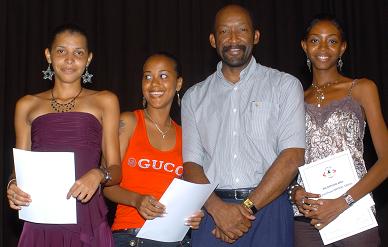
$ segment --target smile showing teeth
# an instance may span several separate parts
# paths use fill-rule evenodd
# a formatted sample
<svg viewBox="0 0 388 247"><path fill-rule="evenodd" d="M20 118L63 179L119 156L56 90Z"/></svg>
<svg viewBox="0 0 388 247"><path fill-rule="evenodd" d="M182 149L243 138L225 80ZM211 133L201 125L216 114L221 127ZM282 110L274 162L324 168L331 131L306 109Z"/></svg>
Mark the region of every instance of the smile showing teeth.
<svg viewBox="0 0 388 247"><path fill-rule="evenodd" d="M325 61L328 60L329 57L327 56L318 56L318 59L321 60Z"/></svg>
<svg viewBox="0 0 388 247"><path fill-rule="evenodd" d="M161 96L165 93L164 92L158 91L156 92L150 92L150 95L157 97L157 96Z"/></svg>

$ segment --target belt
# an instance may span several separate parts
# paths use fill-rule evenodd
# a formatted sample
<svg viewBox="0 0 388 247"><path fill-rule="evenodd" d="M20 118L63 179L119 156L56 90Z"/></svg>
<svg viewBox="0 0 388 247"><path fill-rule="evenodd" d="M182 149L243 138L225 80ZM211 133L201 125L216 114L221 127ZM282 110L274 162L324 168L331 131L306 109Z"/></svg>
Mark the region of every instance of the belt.
<svg viewBox="0 0 388 247"><path fill-rule="evenodd" d="M128 229L123 229L113 230L112 233L125 233L134 235L138 235L137 234L140 230L142 228L126 228Z"/></svg>
<svg viewBox="0 0 388 247"><path fill-rule="evenodd" d="M215 190L215 194L222 199L228 199L243 200L248 197L250 193L255 189L253 188L247 188L245 189L219 189Z"/></svg>
<svg viewBox="0 0 388 247"><path fill-rule="evenodd" d="M303 216L295 216L294 219L296 221L310 223L311 219Z"/></svg>

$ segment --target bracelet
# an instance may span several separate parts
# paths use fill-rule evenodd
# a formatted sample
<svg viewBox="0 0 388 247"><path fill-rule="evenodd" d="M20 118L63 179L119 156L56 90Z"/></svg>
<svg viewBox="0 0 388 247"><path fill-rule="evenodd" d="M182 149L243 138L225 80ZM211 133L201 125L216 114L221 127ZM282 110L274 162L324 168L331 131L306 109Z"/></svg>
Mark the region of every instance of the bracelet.
<svg viewBox="0 0 388 247"><path fill-rule="evenodd" d="M8 190L10 186L14 181L16 185L16 178L14 178L10 180L7 185L7 190Z"/></svg>
<svg viewBox="0 0 388 247"><path fill-rule="evenodd" d="M287 192L289 196L288 197L289 201L293 204L295 204L292 199L292 197L294 190L295 189L299 187L302 187L297 183L295 184L294 184L290 186L286 189L288 189L288 192Z"/></svg>

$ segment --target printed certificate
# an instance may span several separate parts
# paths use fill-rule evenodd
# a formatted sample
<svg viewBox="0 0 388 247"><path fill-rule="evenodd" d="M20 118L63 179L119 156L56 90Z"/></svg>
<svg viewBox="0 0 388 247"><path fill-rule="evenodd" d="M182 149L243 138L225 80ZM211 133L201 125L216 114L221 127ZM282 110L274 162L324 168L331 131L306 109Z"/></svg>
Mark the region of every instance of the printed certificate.
<svg viewBox="0 0 388 247"><path fill-rule="evenodd" d="M299 169L306 191L318 194L324 199L334 199L342 195L359 180L353 162L350 152L347 150L300 167ZM353 235L377 226L376 220L371 208L374 204L372 197L368 194L359 200L350 207L329 224L319 231L324 244L326 245Z"/></svg>

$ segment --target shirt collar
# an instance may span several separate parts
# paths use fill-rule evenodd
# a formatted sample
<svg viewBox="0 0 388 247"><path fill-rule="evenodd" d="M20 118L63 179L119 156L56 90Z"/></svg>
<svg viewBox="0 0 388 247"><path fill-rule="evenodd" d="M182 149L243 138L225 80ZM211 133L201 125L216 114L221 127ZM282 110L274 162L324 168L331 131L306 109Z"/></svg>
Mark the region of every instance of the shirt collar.
<svg viewBox="0 0 388 247"><path fill-rule="evenodd" d="M238 84L244 81L248 78L249 78L251 74L255 71L256 65L256 61L253 55L248 65L240 72L240 80L235 84ZM220 61L217 65L217 69L216 73L218 77L229 83L231 83L230 82L226 80L222 72L222 61Z"/></svg>

